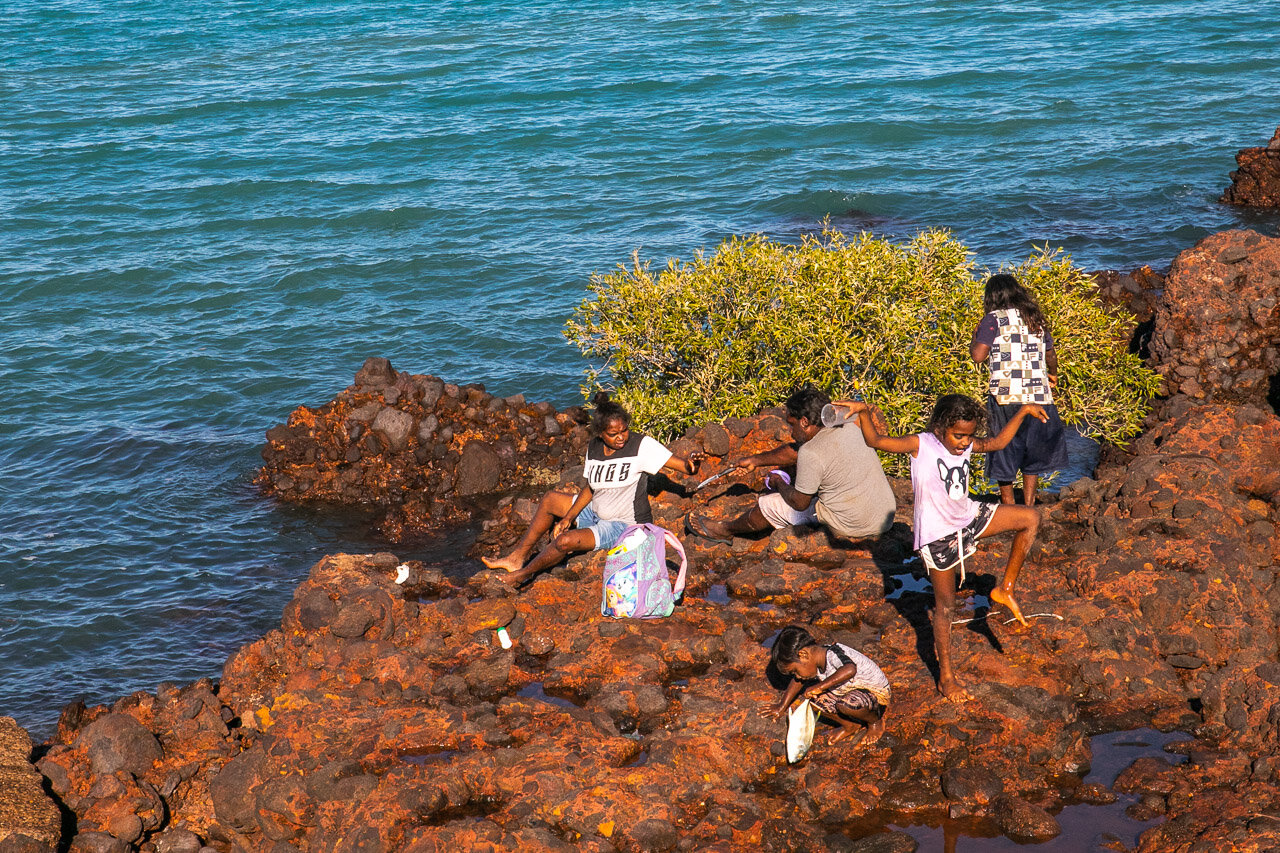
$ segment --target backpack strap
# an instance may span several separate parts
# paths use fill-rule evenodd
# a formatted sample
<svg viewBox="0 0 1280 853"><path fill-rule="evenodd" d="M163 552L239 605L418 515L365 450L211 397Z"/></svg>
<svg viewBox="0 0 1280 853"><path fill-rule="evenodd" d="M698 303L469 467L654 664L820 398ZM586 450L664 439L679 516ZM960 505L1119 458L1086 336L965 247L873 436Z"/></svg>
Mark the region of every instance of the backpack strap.
<svg viewBox="0 0 1280 853"><path fill-rule="evenodd" d="M657 555L664 568L666 564L666 544L670 544L679 556L680 565L676 579L673 585L672 593L673 599L679 599L683 593L685 586L688 563L685 551L681 543L674 533L659 526L651 524L647 526L650 532L656 537L657 547Z"/></svg>

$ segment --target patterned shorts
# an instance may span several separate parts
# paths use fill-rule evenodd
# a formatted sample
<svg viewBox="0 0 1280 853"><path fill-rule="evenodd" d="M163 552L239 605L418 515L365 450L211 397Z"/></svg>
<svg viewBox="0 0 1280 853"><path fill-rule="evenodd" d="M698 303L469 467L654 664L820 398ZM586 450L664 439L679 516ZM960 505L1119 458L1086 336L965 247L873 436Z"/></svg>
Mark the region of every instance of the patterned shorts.
<svg viewBox="0 0 1280 853"><path fill-rule="evenodd" d="M831 691L820 694L811 700L813 706L823 713L833 716L837 715L840 706L857 710L865 709L883 713L887 704L867 689L861 688L855 688L838 696Z"/></svg>
<svg viewBox="0 0 1280 853"><path fill-rule="evenodd" d="M968 558L976 552L978 539L990 523L996 513L997 505L988 503L978 503L978 514L966 527L920 547L920 553L926 568L932 570L947 571L952 569L961 562L960 544L963 539L964 558Z"/></svg>

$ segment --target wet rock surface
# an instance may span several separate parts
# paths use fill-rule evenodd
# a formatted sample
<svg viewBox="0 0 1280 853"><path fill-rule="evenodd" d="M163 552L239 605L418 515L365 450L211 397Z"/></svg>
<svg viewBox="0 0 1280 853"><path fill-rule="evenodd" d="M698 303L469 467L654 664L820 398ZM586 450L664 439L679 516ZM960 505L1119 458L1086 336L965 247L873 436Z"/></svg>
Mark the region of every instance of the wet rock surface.
<svg viewBox="0 0 1280 853"><path fill-rule="evenodd" d="M1230 174L1231 184L1220 199L1222 203L1243 206L1280 209L1280 127L1266 147L1254 147L1243 149L1236 154L1237 170Z"/></svg>
<svg viewBox="0 0 1280 853"><path fill-rule="evenodd" d="M910 552L910 484L897 481L898 523L876 542L848 542L818 529L787 529L722 546L683 534L682 519L691 509L725 519L749 507L765 472L726 477L695 493L694 482L788 437L779 410L688 431L674 446L710 454L698 478L652 478L655 521L682 534L691 565L685 598L667 620L616 621L600 617L601 553L575 557L516 592L490 570L462 579L392 553L329 556L316 564L284 610L279 628L233 654L219 679L128 696L109 707L69 706L36 765L74 824L76 850L863 850L913 850L914 839L883 827L957 818L1028 843L1054 837L1064 804L1113 802L1117 793L1083 781L1091 763L1089 735L1145 726L1190 733L1177 747L1185 761L1140 758L1115 783L1137 818L1162 820L1142 836L1140 850L1280 849L1280 533L1280 418L1235 380L1202 396L1175 393L1128 450L1107 452L1095 478L1078 481L1045 506L1040 541L1018 583L1027 628L988 604L1009 548L1007 537L990 540L969 563L952 655L975 699L951 705L935 691L928 583ZM470 557L506 549L527 523L543 489L575 480L586 439L583 415L396 371L385 360L369 359L349 389L321 408L301 408L270 434L259 481L268 492L292 500L358 500L383 510L388 537L407 537L467 516L483 520ZM788 766L767 661L772 637L791 622L809 622L821 639L848 642L878 662L892 681L893 699L880 742L829 744L825 725L807 759ZM1153 314L1193 341L1230 306L1181 313L1162 303ZM1270 245L1250 242L1244 264L1257 269ZM1176 347L1161 358L1190 358Z"/></svg>

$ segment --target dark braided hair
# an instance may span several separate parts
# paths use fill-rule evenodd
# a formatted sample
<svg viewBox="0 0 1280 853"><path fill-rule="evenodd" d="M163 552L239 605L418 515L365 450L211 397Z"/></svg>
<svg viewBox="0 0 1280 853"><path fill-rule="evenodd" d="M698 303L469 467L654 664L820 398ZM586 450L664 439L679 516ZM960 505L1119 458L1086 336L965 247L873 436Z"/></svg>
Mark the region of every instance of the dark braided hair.
<svg viewBox="0 0 1280 853"><path fill-rule="evenodd" d="M631 420L629 412L621 405L612 401L606 391L600 391L592 399L594 410L591 426L593 433L597 436L601 435L612 421L621 421L624 426L629 428Z"/></svg>
<svg viewBox="0 0 1280 853"><path fill-rule="evenodd" d="M1021 285L1013 275L1003 273L990 276L985 284L983 302L985 312L990 312L1003 309L1013 309L1017 310L1023 322L1038 336L1043 336L1046 324L1043 313L1033 293Z"/></svg>
<svg viewBox="0 0 1280 853"><path fill-rule="evenodd" d="M981 404L964 395L950 394L938 398L926 428L937 435L961 421L973 421L980 427L985 420L985 411Z"/></svg>

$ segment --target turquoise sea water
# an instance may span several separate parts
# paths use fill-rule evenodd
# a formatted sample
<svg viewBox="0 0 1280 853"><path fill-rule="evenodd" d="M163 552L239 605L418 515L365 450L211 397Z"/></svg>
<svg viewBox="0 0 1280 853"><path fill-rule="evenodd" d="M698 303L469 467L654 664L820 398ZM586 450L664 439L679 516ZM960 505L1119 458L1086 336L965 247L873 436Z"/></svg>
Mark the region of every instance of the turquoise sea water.
<svg viewBox="0 0 1280 853"><path fill-rule="evenodd" d="M644 258L687 257L737 232L795 238L829 217L838 227L897 235L948 226L990 267L1025 257L1033 244L1064 245L1085 268L1162 265L1206 233L1243 225L1275 233L1278 219L1218 207L1237 148L1264 143L1280 120L1279 6L1225 0L1025 3L581 2L203 2L10 0L0 25L0 370L6 403L0 425L0 707L42 737L68 700L107 701L130 691L217 674L229 651L275 626L295 583L324 552L377 549L358 522L273 506L249 486L264 432L300 403L321 403L346 386L366 355L387 355L398 367L564 404L575 401L582 361L558 334L593 270L609 270L638 248Z"/></svg>

